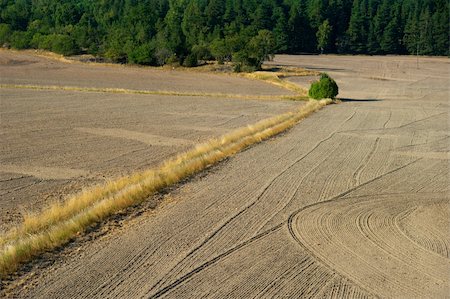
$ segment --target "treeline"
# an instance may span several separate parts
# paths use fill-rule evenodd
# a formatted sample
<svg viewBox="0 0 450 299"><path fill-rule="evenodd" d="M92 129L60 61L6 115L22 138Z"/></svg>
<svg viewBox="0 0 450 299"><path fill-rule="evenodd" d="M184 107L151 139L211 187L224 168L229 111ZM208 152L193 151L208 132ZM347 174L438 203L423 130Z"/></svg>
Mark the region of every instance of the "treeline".
<svg viewBox="0 0 450 299"><path fill-rule="evenodd" d="M81 53L87 53L108 58L116 62L158 65L177 62L190 66L196 65L198 60L215 58L220 61L234 60L238 65L259 67L263 61L273 53L311 53L398 54L449 55L449 4L447 0L108 0L0 0L0 44L17 48L43 48L67 55Z"/></svg>

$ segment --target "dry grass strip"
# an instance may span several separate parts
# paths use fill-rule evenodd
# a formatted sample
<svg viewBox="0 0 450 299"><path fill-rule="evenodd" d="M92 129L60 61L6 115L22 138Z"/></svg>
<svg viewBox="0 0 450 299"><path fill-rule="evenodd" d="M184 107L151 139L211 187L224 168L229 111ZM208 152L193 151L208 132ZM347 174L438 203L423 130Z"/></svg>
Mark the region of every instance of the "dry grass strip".
<svg viewBox="0 0 450 299"><path fill-rule="evenodd" d="M262 141L280 133L292 127L301 120L330 103L331 99L318 101L311 100L294 111L279 115L236 130L216 139L212 139L190 150L164 162L158 167L128 177L124 177L110 183L87 190L61 203L57 203L37 214L27 216L22 224L0 237L0 276L4 276L16 270L19 265L46 251L51 250L66 243L80 234L89 227L107 218L114 213L141 202L162 189L203 170L207 167L233 155L251 145Z"/></svg>
<svg viewBox="0 0 450 299"><path fill-rule="evenodd" d="M240 75L246 78L260 80L286 89L294 92L296 94L293 96L282 96L283 99L292 100L307 100L308 98L307 94L308 90L296 84L283 79L287 77L300 76L316 76L319 74L318 72L295 68L283 68L278 71L259 71L251 73L244 73Z"/></svg>
<svg viewBox="0 0 450 299"><path fill-rule="evenodd" d="M105 93L128 94L158 95L165 96L179 96L202 97L209 97L228 98L235 99L258 100L282 100L291 99L292 96L285 95L287 96L250 95L219 93L190 92L184 92L161 90L137 90L133 89L111 88L82 87L72 86L43 85L13 84L0 84L0 88L42 90L59 90L66 91L89 92Z"/></svg>
<svg viewBox="0 0 450 299"><path fill-rule="evenodd" d="M281 73L265 71L256 71L258 72L249 73L245 73L244 72L243 77L253 79L261 80L280 87L290 90L296 93L301 95L305 95L305 89L304 89L297 85L291 82L287 81L281 79L282 75Z"/></svg>

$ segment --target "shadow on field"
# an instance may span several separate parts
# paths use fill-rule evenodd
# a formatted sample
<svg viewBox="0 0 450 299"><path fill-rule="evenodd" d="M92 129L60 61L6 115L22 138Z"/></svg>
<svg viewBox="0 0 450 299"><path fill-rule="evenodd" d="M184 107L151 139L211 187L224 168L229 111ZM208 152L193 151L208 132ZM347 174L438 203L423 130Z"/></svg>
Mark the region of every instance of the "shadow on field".
<svg viewBox="0 0 450 299"><path fill-rule="evenodd" d="M314 66L308 65L303 65L283 64L278 64L277 62L277 66L273 67L272 67L268 70L275 71L279 70L283 67L294 67L292 66L303 68L307 70L313 70L321 72L334 71L340 71L353 72L352 70L341 68L327 68Z"/></svg>
<svg viewBox="0 0 450 299"><path fill-rule="evenodd" d="M303 67L309 70L313 70L323 72L328 72L333 71L337 72L341 71L352 72L351 70L340 68L327 68L312 66L305 65Z"/></svg>
<svg viewBox="0 0 450 299"><path fill-rule="evenodd" d="M345 98L341 98L339 99L343 102L372 102L383 101L380 99L357 99Z"/></svg>
<svg viewBox="0 0 450 299"><path fill-rule="evenodd" d="M266 69L264 69L265 71L272 72L278 72L282 71L282 66L277 66L275 67L270 67Z"/></svg>

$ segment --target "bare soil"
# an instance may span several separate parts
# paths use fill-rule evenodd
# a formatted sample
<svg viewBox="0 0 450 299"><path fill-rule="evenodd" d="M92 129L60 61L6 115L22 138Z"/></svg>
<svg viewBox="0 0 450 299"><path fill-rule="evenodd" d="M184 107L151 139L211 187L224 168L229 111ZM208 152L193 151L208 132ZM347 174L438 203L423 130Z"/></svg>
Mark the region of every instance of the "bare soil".
<svg viewBox="0 0 450 299"><path fill-rule="evenodd" d="M164 297L177 298L220 297L245 298L249 297L342 298L450 298L450 236L448 232L450 203L449 132L449 63L447 58L422 58L417 69L415 57L287 56L277 56L272 64L305 67L328 72L339 83L344 103L329 106L308 118L287 133L251 148L210 170L208 175L196 178L168 194L165 201L155 212L142 214L102 238L80 245L72 254L61 256L50 266L38 272L10 294L20 297L45 298L149 298ZM103 137L111 131L101 131Z"/></svg>
<svg viewBox="0 0 450 299"><path fill-rule="evenodd" d="M87 87L102 88L120 88L140 90L186 92L199 93L218 93L252 95L281 95L290 94L285 89L274 87L259 81L243 79L231 74L219 74L203 73L192 71L183 71L175 69L141 67L124 65L98 64L89 64L68 60L57 60L36 55L31 51L20 52L0 50L0 68L1 73L0 84L26 84L30 85Z"/></svg>
<svg viewBox="0 0 450 299"><path fill-rule="evenodd" d="M287 111L301 104L288 101L261 101L224 98L101 93L60 90L35 90L16 88L0 88L0 232L4 231L21 220L23 213L39 209L50 202L64 198L87 187L157 165L167 158L191 147L195 144L258 120ZM201 74L183 71L169 71L147 68L104 65L85 65L78 63L68 63L27 53L1 50L0 55L0 83L60 85L64 86L72 84L81 87L103 87L154 90L175 90L221 93L237 93L246 92L271 95L290 92L262 82L225 75Z"/></svg>

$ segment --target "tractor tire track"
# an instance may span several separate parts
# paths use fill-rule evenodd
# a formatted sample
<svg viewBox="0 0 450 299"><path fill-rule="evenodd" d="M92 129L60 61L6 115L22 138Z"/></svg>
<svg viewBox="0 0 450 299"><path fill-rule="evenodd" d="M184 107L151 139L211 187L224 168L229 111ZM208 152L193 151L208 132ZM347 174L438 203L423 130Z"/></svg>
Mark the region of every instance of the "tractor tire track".
<svg viewBox="0 0 450 299"><path fill-rule="evenodd" d="M232 240L236 243L242 242L256 234L256 232L260 232L262 227L260 219L251 215L251 210L256 204L261 205L262 197L272 197L272 193L267 194L269 190L273 190L275 184L287 184L292 185L292 181L286 179L286 177L291 177L291 169L295 167L312 153L316 151L321 146L330 140L340 128L353 119L356 114L356 109L351 114L342 121L340 125L335 128L333 132L318 142L303 155L292 162L284 169L269 180L268 184L263 188L261 192L252 203L245 207L214 231L199 245L195 247L193 251L189 252L185 258L175 265L153 288L161 287L160 283L168 283L173 277L177 277L197 266L196 261L211 258L213 252L219 252L226 249L233 244ZM257 211L261 213L263 209L259 207L252 210ZM239 223L241 233L236 226L236 224L230 225L233 223ZM243 223L246 223L245 228L245 232L243 229ZM248 229L257 226L257 229ZM243 222L240 218L246 219Z"/></svg>
<svg viewBox="0 0 450 299"><path fill-rule="evenodd" d="M427 98L420 99L426 87L406 84L423 79L423 74L410 67L409 58L396 57L392 63L386 63L390 58L365 57L362 64L354 63L359 57L308 57L311 66L326 69L322 61L343 66L330 71L342 87L342 96L351 100L338 105L333 105L307 119L285 134L243 152L168 195L169 203L153 215L140 217L109 239L96 241L83 247L85 253L64 260L39 274L35 285L18 292L18 297L47 298L87 297L92 298L146 298L150 297L183 298L249 298L297 297L314 298L440 297L446 291L449 257L448 218L449 170L445 158L448 129L446 104L439 109L445 84L443 63L436 63L433 72L439 74L436 82L426 81L431 86ZM298 57L283 57L283 65L298 65ZM364 78L385 76L393 81L369 80ZM402 68L406 68L409 81L396 80L404 76ZM207 120L194 125L205 125ZM371 103L362 101L375 98Z"/></svg>
<svg viewBox="0 0 450 299"><path fill-rule="evenodd" d="M154 294L149 297L151 298L158 298L168 292L196 274L216 263L227 256L255 241L266 236L271 233L279 229L284 225L282 223L278 225L252 238L251 238L235 247L230 249L214 258L206 262L200 266L181 277L171 284L163 288Z"/></svg>
<svg viewBox="0 0 450 299"><path fill-rule="evenodd" d="M417 234L405 234L398 224L400 222L411 231L415 232L415 226L403 221L410 212L411 203L416 208L425 205L434 207L430 212L436 216L436 210L448 211L450 197L445 193L438 193L427 200L420 194L402 196L398 194L384 196L380 199L373 195L365 199L349 197L341 198L352 193L347 193L329 201L306 207L291 215L288 222L289 230L292 236L299 244L322 262L372 293L385 297L393 296L428 297L438 298L449 292L450 261L444 253L448 252L449 237L443 233L429 237L428 230L423 229L421 236L428 236L432 241L417 240ZM432 227L440 226L442 232L449 227L448 213L442 213ZM391 172L393 174L418 161L417 160ZM413 284L413 279L420 279L422 285ZM366 188L369 184L365 184L353 190ZM366 280L369 272L371 280ZM359 245L353 247L355 241ZM372 255L375 250L378 255ZM327 248L334 248L330 252Z"/></svg>

